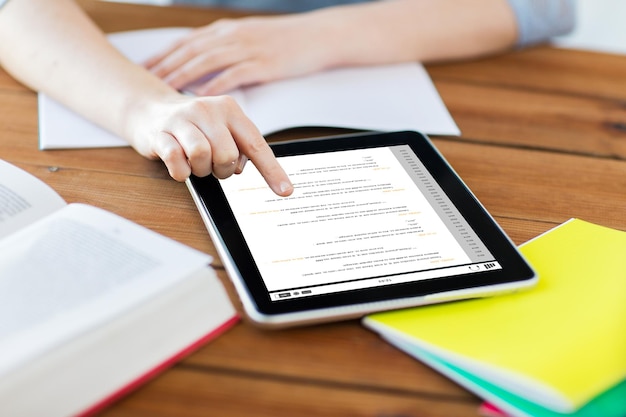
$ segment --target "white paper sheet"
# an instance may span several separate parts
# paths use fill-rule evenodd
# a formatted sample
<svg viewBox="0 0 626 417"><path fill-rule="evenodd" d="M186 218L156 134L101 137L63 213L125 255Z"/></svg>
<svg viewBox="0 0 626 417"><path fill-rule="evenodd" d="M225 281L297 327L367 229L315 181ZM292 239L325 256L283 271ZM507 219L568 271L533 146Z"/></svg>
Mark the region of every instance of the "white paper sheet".
<svg viewBox="0 0 626 417"><path fill-rule="evenodd" d="M394 65L336 69L321 73L235 90L233 95L251 119L265 135L290 127L322 126L384 131L405 130L414 130L433 135L459 135L460 132L424 68L416 63ZM124 140L84 119L44 94L39 93L39 145L43 149L113 147L128 145ZM185 34L190 28L161 28L117 33L109 35L110 42L134 62L142 62Z"/></svg>

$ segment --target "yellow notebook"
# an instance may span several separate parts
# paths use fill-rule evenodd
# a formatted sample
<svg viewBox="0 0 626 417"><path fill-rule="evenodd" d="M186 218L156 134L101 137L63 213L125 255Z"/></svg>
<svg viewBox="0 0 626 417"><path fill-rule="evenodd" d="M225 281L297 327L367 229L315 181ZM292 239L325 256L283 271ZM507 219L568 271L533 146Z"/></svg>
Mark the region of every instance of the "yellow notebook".
<svg viewBox="0 0 626 417"><path fill-rule="evenodd" d="M539 284L531 290L500 296L370 315L364 319L364 325L378 332L392 343L416 346L416 352L422 351L487 381L513 394L546 408L563 413L573 412L604 391L626 379L626 232L600 226L577 219L573 219L523 245L520 249L539 274Z"/></svg>

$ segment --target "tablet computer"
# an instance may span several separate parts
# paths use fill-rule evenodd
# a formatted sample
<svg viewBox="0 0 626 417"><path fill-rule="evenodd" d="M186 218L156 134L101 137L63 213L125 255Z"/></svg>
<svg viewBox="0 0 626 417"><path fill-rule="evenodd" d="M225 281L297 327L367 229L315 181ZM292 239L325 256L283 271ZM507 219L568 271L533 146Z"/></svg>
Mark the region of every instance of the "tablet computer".
<svg viewBox="0 0 626 417"><path fill-rule="evenodd" d="M537 280L536 274L506 235L425 135L415 131L383 133L364 133L272 143L273 151L294 185L294 193L287 198L274 195L252 163L242 173L221 181L212 176L200 178L192 176L187 184L212 239L241 300L247 317L256 324L268 327L283 327L359 317L372 312L409 307L459 299L488 296L532 286Z"/></svg>

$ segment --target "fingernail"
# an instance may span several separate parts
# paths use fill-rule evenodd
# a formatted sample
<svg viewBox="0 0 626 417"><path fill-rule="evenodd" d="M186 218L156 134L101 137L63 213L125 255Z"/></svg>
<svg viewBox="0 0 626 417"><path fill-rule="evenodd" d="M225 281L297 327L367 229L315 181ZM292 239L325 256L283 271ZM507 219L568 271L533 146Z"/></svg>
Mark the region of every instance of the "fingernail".
<svg viewBox="0 0 626 417"><path fill-rule="evenodd" d="M236 167L236 171L239 172L243 171L244 168L248 160L249 159L245 156L246 155L240 154L239 158L238 158Z"/></svg>
<svg viewBox="0 0 626 417"><path fill-rule="evenodd" d="M292 187L291 183L287 182L281 182L280 185L280 190L281 194L286 192L292 189Z"/></svg>

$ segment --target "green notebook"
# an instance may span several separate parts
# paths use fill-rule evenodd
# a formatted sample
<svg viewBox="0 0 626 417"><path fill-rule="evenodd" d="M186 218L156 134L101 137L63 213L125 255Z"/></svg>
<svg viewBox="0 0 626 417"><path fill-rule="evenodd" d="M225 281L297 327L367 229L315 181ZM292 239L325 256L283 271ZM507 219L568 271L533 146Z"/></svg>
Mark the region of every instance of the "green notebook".
<svg viewBox="0 0 626 417"><path fill-rule="evenodd" d="M370 315L363 319L364 325L380 333L385 339L447 375L508 412L512 412L514 402L517 415L578 415L601 400L601 406L615 409L615 414L605 413L580 415L626 416L626 400L624 384L626 377L626 232L616 230L573 219L523 245L520 249L539 274L539 284L530 290L512 294Z"/></svg>

